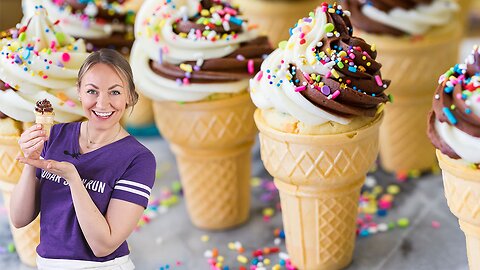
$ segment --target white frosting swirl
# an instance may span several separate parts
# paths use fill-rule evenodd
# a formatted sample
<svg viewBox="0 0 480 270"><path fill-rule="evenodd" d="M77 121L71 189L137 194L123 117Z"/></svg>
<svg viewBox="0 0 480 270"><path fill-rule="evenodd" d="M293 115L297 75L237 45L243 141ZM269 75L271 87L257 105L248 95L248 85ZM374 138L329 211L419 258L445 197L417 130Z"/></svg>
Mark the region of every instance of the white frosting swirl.
<svg viewBox="0 0 480 270"><path fill-rule="evenodd" d="M47 99L51 102L56 114L55 120L59 122L66 122L80 119L83 115L83 110L77 101L76 82L79 69L88 55L83 40L76 40L60 31L58 26L52 24L48 19L45 9L39 7L29 21L23 33L21 27L13 38L6 38L0 41L0 79L18 91L9 90L0 92L0 111L17 120L27 122L34 121L34 114L35 102L40 99Z"/></svg>
<svg viewBox="0 0 480 270"><path fill-rule="evenodd" d="M224 57L239 48L240 43L251 40L257 37L257 31L247 29L246 22L242 24L243 32L238 34L235 38L212 40L196 39L191 36L185 37L176 34L173 30L175 20L196 14L200 0L173 0L165 5L165 1L153 0L147 0L137 14L135 26L135 40L130 59L135 79L140 91L153 100L166 100L186 102L202 100L215 93L236 93L245 90L248 86L248 79L225 83L202 83L180 84L173 80L159 76L152 71L149 65L149 61L166 61L173 64L177 64L187 61L195 61L200 62L204 60Z"/></svg>
<svg viewBox="0 0 480 270"><path fill-rule="evenodd" d="M326 34L325 29L327 22L327 17L321 7L317 7L314 18L305 18L299 22L297 27L293 31L285 47L276 50L265 59L262 65L261 70L254 78L250 80L250 92L253 101L258 108L265 109L273 108L281 112L289 114L295 118L309 125L319 125L329 121L333 121L344 125L350 123L349 119L332 114L321 109L313 104L296 91L296 86L289 80L293 77L288 69L290 64L297 66L297 69L307 73L314 73L324 75L328 74L335 63L334 61L328 63L324 66L315 56L315 49ZM306 39L304 43L298 42L302 39ZM303 38L299 38L302 34Z"/></svg>
<svg viewBox="0 0 480 270"><path fill-rule="evenodd" d="M387 13L374 7L374 6L367 4L362 7L362 13L366 16L375 21L407 33L411 35L422 35L429 31L432 27L445 25L448 24L453 17L455 12L459 10L458 5L452 0L435 0L430 4L420 4L413 9L407 10L400 8L394 8Z"/></svg>

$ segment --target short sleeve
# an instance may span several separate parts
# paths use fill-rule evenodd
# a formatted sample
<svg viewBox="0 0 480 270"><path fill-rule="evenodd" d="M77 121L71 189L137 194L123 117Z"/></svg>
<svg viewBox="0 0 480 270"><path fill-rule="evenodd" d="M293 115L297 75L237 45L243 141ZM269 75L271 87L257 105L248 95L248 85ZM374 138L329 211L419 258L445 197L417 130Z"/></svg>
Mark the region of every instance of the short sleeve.
<svg viewBox="0 0 480 270"><path fill-rule="evenodd" d="M148 204L148 202L155 179L156 165L155 156L148 150L135 157L125 172L115 184L112 196L114 198L130 202L140 205L146 208Z"/></svg>

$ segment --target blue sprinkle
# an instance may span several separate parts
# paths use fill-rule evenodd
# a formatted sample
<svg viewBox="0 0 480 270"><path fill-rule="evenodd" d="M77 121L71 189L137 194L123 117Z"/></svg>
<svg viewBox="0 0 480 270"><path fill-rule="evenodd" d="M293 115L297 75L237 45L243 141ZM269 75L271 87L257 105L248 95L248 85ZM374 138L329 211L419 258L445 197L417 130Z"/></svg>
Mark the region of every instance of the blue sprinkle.
<svg viewBox="0 0 480 270"><path fill-rule="evenodd" d="M471 109L469 108L468 107L465 111L466 114L470 114L471 113Z"/></svg>
<svg viewBox="0 0 480 270"><path fill-rule="evenodd" d="M352 66L349 66L348 69L349 71L354 73L357 72L357 68Z"/></svg>
<svg viewBox="0 0 480 270"><path fill-rule="evenodd" d="M445 107L442 110L445 115L448 119L451 124L455 125L457 124L457 120L449 108Z"/></svg>
<svg viewBox="0 0 480 270"><path fill-rule="evenodd" d="M454 88L452 87L445 87L444 90L445 93L449 94L453 92Z"/></svg>

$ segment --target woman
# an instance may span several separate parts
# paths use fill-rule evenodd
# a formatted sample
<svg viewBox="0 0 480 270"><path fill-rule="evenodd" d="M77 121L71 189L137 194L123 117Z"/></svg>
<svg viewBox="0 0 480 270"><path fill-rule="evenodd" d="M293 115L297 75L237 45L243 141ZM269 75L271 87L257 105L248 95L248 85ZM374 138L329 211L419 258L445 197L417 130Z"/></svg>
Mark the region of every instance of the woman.
<svg viewBox="0 0 480 270"><path fill-rule="evenodd" d="M23 133L18 141L25 157L18 157L19 161L25 164L20 180L11 197L11 219L14 226L18 228L28 225L41 212L40 231L41 240L37 250L38 269L135 269L128 255L129 252L126 239L134 229L147 204L154 181L156 163L152 153L124 130L119 122L127 108L134 105L138 98L133 81L131 68L126 60L114 50L103 49L90 55L80 69L78 79L78 95L88 121L54 125L48 139L40 124L34 125Z"/></svg>

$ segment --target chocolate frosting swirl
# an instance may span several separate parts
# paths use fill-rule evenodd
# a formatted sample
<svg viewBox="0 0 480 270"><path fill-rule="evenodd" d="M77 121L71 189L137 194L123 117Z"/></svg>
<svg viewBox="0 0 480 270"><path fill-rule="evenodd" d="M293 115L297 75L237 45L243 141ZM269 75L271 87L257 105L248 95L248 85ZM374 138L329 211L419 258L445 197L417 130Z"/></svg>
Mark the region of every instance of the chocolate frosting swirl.
<svg viewBox="0 0 480 270"><path fill-rule="evenodd" d="M36 102L35 107L35 111L42 114L47 113L51 113L53 112L53 108L51 103L47 99L43 99Z"/></svg>
<svg viewBox="0 0 480 270"><path fill-rule="evenodd" d="M472 100L471 96L476 93L480 87L480 83L479 79L480 73L480 55L477 47L467 60L467 64L463 65L457 64L439 78L439 85L436 90L432 104L432 110L429 115L429 124L427 133L433 145L443 153L454 159L459 159L460 157L442 138L435 128L435 121L437 120L442 123L446 123L467 134L476 138L480 138L480 117L474 112L472 106L479 100Z"/></svg>
<svg viewBox="0 0 480 270"><path fill-rule="evenodd" d="M388 80L382 80L380 70L381 64L375 61L377 54L373 47L360 38L352 36L352 27L348 16L344 16L340 13L326 12L328 23L332 23L337 34L324 37L321 46L316 48L316 54L320 55L324 55L324 64L335 60L336 64L332 67L338 73L338 77L334 75L326 76L319 74L315 74L315 77L320 76L320 79L314 80L308 77L312 75L306 75L302 72L296 72L293 68L289 69L294 77L293 83L298 87L303 85L307 85L306 89L300 93L318 107L341 116L368 116L373 117L377 110L379 104L387 102L390 99L385 95L384 91L391 82ZM337 90L339 94L334 100L331 95L335 93Z"/></svg>

